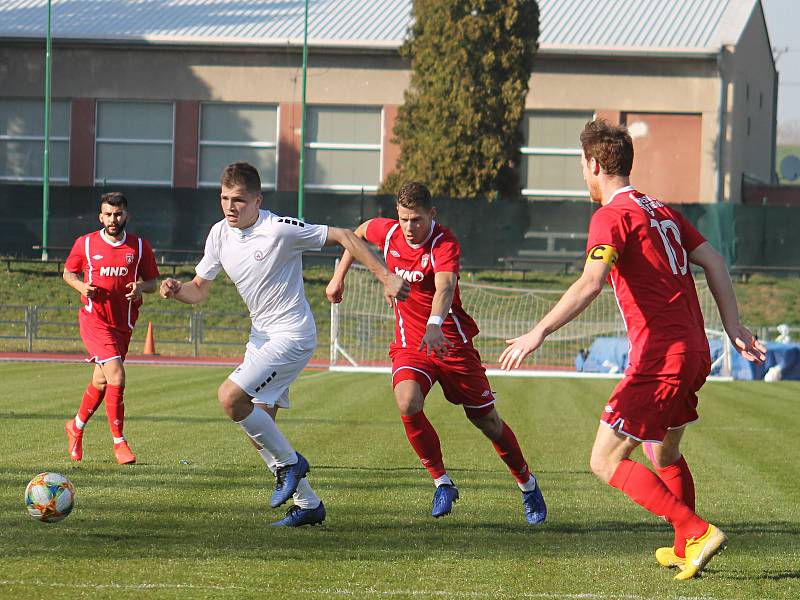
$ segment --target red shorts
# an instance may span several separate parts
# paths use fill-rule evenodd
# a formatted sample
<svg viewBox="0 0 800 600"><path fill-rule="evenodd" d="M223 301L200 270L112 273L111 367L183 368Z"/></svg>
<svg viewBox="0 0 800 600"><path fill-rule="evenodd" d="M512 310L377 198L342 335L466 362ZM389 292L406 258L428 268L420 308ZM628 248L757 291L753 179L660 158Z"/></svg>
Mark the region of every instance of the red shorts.
<svg viewBox="0 0 800 600"><path fill-rule="evenodd" d="M132 332L124 332L114 329L92 317L82 308L79 312L79 324L80 334L88 353L87 362L93 362L100 364L118 358L123 361L127 354Z"/></svg>
<svg viewBox="0 0 800 600"><path fill-rule="evenodd" d="M485 373L478 351L469 343L459 347L451 347L449 355L442 358L432 355L428 356L425 352L406 349L399 349L392 351L392 386L396 386L400 381L409 380L415 381L420 385L423 395L427 395L434 383L438 381L447 400L454 404L461 405L470 416L482 416L494 409L495 398Z"/></svg>
<svg viewBox="0 0 800 600"><path fill-rule="evenodd" d="M621 433L639 441L662 442L668 430L680 428L698 419L697 407L698 399L696 393L704 384L710 371L710 355L706 352L693 352L682 354L676 354L643 361L629 369L625 376L614 389L600 420Z"/></svg>

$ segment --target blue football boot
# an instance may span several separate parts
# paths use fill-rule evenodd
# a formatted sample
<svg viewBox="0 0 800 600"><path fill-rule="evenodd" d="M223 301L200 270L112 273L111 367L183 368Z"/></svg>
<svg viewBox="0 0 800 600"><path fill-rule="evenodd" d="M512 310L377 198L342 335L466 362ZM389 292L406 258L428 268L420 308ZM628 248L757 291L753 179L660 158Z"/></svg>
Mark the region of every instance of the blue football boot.
<svg viewBox="0 0 800 600"><path fill-rule="evenodd" d="M547 513L547 508L539 486L537 481L535 489L527 492L522 492L522 502L526 519L529 524L536 525L543 523L546 519Z"/></svg>
<svg viewBox="0 0 800 600"><path fill-rule="evenodd" d="M279 506L286 502L295 492L300 482L310 470L308 461L298 452L296 452L297 460L295 464L284 466L277 468L275 488L271 498L271 507L274 508Z"/></svg>
<svg viewBox="0 0 800 600"><path fill-rule="evenodd" d="M432 517L437 518L447 515L451 512L453 503L459 498L459 492L457 486L450 484L444 484L437 487L432 502Z"/></svg>
<svg viewBox="0 0 800 600"><path fill-rule="evenodd" d="M314 525L321 524L326 517L326 510L321 500L317 508L309 509L305 509L295 505L291 506L286 513L284 518L271 524L273 526L299 527L306 525Z"/></svg>

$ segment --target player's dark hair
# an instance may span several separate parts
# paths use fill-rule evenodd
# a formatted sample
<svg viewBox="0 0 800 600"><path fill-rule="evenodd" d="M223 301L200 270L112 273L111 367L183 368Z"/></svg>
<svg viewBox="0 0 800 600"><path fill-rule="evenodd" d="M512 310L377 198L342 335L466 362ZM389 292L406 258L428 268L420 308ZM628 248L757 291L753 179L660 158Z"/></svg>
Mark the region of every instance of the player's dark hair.
<svg viewBox="0 0 800 600"><path fill-rule="evenodd" d="M225 167L221 177L221 185L226 187L241 186L245 188L249 193L261 193L261 182L259 174L255 167L246 162L235 162Z"/></svg>
<svg viewBox="0 0 800 600"><path fill-rule="evenodd" d="M584 156L587 161L592 158L596 160L605 174L613 176L629 176L632 168L634 153L632 140L627 128L623 125L611 125L604 119L597 119L586 124L580 136Z"/></svg>
<svg viewBox="0 0 800 600"><path fill-rule="evenodd" d="M103 194L100 199L100 209L102 213L102 205L107 204L114 207L120 207L126 210L128 206L128 202L126 197L123 193L119 192L108 192L110 193Z"/></svg>
<svg viewBox="0 0 800 600"><path fill-rule="evenodd" d="M409 209L422 208L428 210L432 209L432 200L430 191L424 184L416 181L412 181L403 185L399 191L397 198L397 204Z"/></svg>

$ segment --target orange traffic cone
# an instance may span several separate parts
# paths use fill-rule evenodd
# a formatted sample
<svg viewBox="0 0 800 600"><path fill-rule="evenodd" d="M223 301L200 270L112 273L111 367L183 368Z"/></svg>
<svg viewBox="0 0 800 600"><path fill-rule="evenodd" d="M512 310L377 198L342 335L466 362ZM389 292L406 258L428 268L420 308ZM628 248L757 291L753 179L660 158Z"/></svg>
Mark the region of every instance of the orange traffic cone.
<svg viewBox="0 0 800 600"><path fill-rule="evenodd" d="M143 353L146 355L156 355L158 354L155 349L153 330L152 322L148 322L148 324Z"/></svg>

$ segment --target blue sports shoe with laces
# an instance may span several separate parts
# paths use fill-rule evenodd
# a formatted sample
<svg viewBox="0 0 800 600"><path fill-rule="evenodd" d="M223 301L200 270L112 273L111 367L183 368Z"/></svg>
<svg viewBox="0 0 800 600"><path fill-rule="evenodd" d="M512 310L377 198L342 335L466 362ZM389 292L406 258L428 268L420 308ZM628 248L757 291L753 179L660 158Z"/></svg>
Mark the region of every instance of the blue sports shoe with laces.
<svg viewBox="0 0 800 600"><path fill-rule="evenodd" d="M451 512L453 503L459 498L459 492L457 486L450 484L444 484L437 487L432 502L432 517L437 518L447 515Z"/></svg>
<svg viewBox="0 0 800 600"><path fill-rule="evenodd" d="M321 500L317 508L309 509L305 509L295 505L291 506L286 513L284 518L271 524L273 526L299 527L306 525L314 525L321 524L326 517L326 510Z"/></svg>
<svg viewBox="0 0 800 600"><path fill-rule="evenodd" d="M537 482L535 489L527 492L522 492L522 502L526 519L529 524L536 525L543 523L546 519L547 513L547 508L542 494Z"/></svg>
<svg viewBox="0 0 800 600"><path fill-rule="evenodd" d="M308 461L298 452L297 453L297 463L277 468L275 488L271 498L271 507L274 508L279 506L286 502L295 492L299 483L306 475L310 470Z"/></svg>

